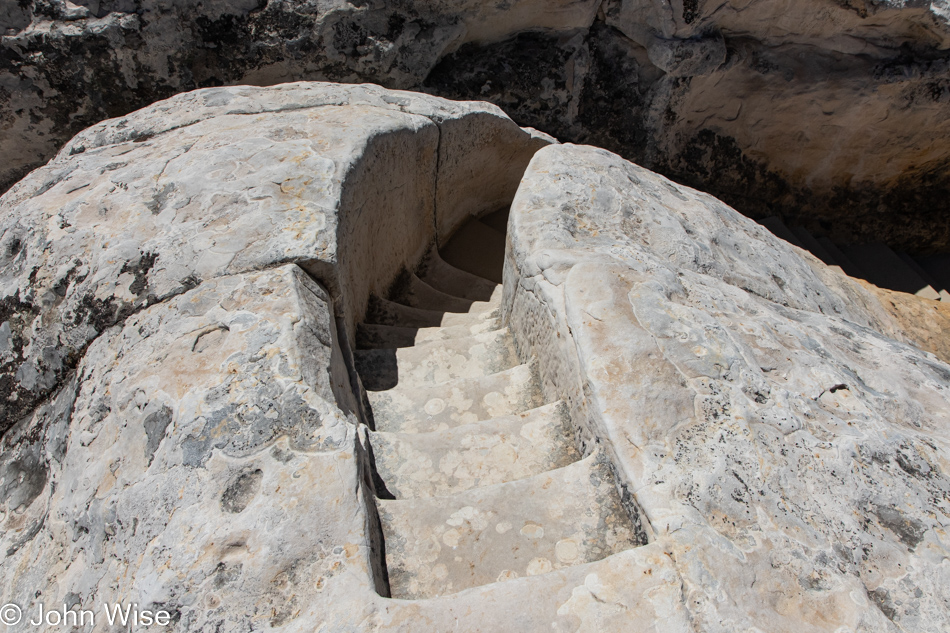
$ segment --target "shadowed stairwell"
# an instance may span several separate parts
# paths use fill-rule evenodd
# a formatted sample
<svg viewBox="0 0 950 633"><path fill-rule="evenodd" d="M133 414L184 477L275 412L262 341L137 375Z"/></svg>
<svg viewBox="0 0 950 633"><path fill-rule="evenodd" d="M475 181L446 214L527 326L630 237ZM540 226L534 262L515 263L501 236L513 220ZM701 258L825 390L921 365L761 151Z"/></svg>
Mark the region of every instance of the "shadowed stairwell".
<svg viewBox="0 0 950 633"><path fill-rule="evenodd" d="M584 457L575 447L573 427L564 402L544 402L534 367L519 360L512 335L502 321L501 296L507 210L467 223L440 251L431 251L414 274L403 273L386 298L373 298L357 334L357 368L368 392L376 429L369 434L375 469L375 482L392 598L421 599L449 594L473 587L592 562L645 543L621 504L612 467L598 450Z"/></svg>
<svg viewBox="0 0 950 633"><path fill-rule="evenodd" d="M759 221L776 236L798 247L808 251L827 265L838 268L851 277L863 279L881 288L917 295L923 298L946 302L950 300L950 254L937 254L914 257L907 253L893 250L882 242L851 245L837 245L825 236L815 237L807 228L800 226L788 227L775 215Z"/></svg>

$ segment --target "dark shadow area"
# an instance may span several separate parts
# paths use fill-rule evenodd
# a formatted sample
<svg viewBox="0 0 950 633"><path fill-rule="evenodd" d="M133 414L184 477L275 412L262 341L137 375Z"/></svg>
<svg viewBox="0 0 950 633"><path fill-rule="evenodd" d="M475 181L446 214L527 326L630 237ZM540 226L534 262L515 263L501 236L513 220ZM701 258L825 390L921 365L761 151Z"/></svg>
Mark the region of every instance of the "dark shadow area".
<svg viewBox="0 0 950 633"><path fill-rule="evenodd" d="M500 284L502 279L509 209L503 209L468 223L460 228L440 250L440 254L445 262L459 269Z"/></svg>
<svg viewBox="0 0 950 633"><path fill-rule="evenodd" d="M398 373L395 349L375 349L373 350L360 350L356 357L356 369L366 390L371 391L383 391L395 387L398 382Z"/></svg>
<svg viewBox="0 0 950 633"><path fill-rule="evenodd" d="M416 346L420 329L441 327L446 313L467 313L475 302L488 301L502 279L509 209L505 208L467 222L440 249L432 248L412 273L406 269L398 275L383 297L373 295L369 301L364 321L357 325L355 358L357 371L365 389L369 391L386 391L398 385L397 350Z"/></svg>
<svg viewBox="0 0 950 633"><path fill-rule="evenodd" d="M761 224L778 237L809 252L829 266L836 266L852 277L863 279L881 288L912 294L928 299L944 301L950 301L950 255L942 254L915 257L907 253L893 250L882 242L844 245L837 244L824 236L815 237L807 228L800 226L788 227L776 215L762 220Z"/></svg>

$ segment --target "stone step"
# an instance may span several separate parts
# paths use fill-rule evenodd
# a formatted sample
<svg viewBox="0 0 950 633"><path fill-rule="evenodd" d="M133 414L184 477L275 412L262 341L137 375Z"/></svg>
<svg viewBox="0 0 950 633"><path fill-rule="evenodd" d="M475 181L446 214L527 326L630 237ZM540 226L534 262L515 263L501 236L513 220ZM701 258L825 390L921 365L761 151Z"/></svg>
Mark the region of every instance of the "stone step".
<svg viewBox="0 0 950 633"><path fill-rule="evenodd" d="M563 631L695 633L697 629L682 600L683 580L676 563L665 551L663 543L652 543L641 547L627 550L595 562L565 568L534 576L526 576L493 583L437 598L412 601L387 601L387 608L378 611L379 629L394 633L416 633L420 631L443 631L457 633L515 632L520 633L555 633Z"/></svg>
<svg viewBox="0 0 950 633"><path fill-rule="evenodd" d="M880 287L912 294L917 294L930 298L940 297L929 285L892 250L882 242L868 244L854 245L845 249L846 255L864 271L866 280Z"/></svg>
<svg viewBox="0 0 950 633"><path fill-rule="evenodd" d="M454 267L497 283L502 283L502 276L506 239L505 235L478 221L472 221L461 227L439 251L443 260Z"/></svg>
<svg viewBox="0 0 950 633"><path fill-rule="evenodd" d="M795 234L806 250L807 250L824 263L829 266L834 266L839 265L834 258L808 230L804 227L799 226L792 229Z"/></svg>
<svg viewBox="0 0 950 633"><path fill-rule="evenodd" d="M389 299L398 303L411 307L442 312L466 313L470 308L473 301L465 299L445 293L429 285L414 274L405 273L397 280Z"/></svg>
<svg viewBox="0 0 950 633"><path fill-rule="evenodd" d="M426 342L409 348L358 350L354 353L357 369L366 389L376 391L393 388L397 385L415 386L440 384L451 380L477 378L509 369L519 364L512 337L508 328L469 337Z"/></svg>
<svg viewBox="0 0 950 633"><path fill-rule="evenodd" d="M386 559L393 598L418 599L450 594L473 587L520 576L535 575L571 566L595 561L642 544L620 502L612 472L596 454L571 465L518 481L474 489L452 496L421 499L378 501L386 549Z"/></svg>
<svg viewBox="0 0 950 633"><path fill-rule="evenodd" d="M574 445L567 409L563 402L557 402L516 415L501 417L436 432L414 433L370 432L376 470L388 493L387 498L404 499L451 495L474 488L513 481L569 465L581 458Z"/></svg>
<svg viewBox="0 0 950 633"><path fill-rule="evenodd" d="M760 224L769 230L772 234L781 239L800 248L804 248L804 245L800 242L798 238L784 223L778 216L770 216L759 221Z"/></svg>
<svg viewBox="0 0 950 633"><path fill-rule="evenodd" d="M443 312L415 308L377 297L371 295L368 305L365 318L366 323L392 326L417 328L426 327L437 327L442 324Z"/></svg>
<svg viewBox="0 0 950 633"><path fill-rule="evenodd" d="M488 301L498 284L450 265L443 260L436 249L432 249L421 264L417 274L425 283L447 294L474 301Z"/></svg>
<svg viewBox="0 0 950 633"><path fill-rule="evenodd" d="M423 433L450 428L496 417L517 414L539 407L543 404L536 374L528 365L519 365L508 370L472 380L457 380L433 387L399 387L386 391L368 393L376 431L407 433Z"/></svg>
<svg viewBox="0 0 950 633"><path fill-rule="evenodd" d="M503 328L500 317L496 312L484 315L468 324L419 329L416 338L416 344L434 341L469 337L497 330Z"/></svg>
<svg viewBox="0 0 950 633"><path fill-rule="evenodd" d="M840 249L831 240L826 237L819 237L818 241L830 256L833 257L837 265L848 275L854 277L863 278L864 274L856 264Z"/></svg>
<svg viewBox="0 0 950 633"><path fill-rule="evenodd" d="M443 317L440 323L441 327L470 326L474 326L486 319L501 319L501 303L503 292L502 286L497 286L489 300L484 302L480 301L472 303L467 313L446 313Z"/></svg>
<svg viewBox="0 0 950 633"><path fill-rule="evenodd" d="M385 325L397 327L421 328L453 327L458 326L477 327L487 320L498 321L502 315L500 309L503 290L501 286L497 286L489 300L471 302L468 307L468 311L460 313L431 310L407 306L400 303L373 296L369 300L364 323L372 325Z"/></svg>
<svg viewBox="0 0 950 633"><path fill-rule="evenodd" d="M427 342L457 338L464 338L501 329L501 323L498 317L475 320L474 324L445 327L416 328L373 324L357 324L356 341L357 349L386 349L408 347Z"/></svg>
<svg viewBox="0 0 950 633"><path fill-rule="evenodd" d="M415 346L417 333L423 330L419 328L362 323L357 325L356 334L356 346L358 350L377 349L391 349ZM442 328L424 328L428 329L439 330Z"/></svg>

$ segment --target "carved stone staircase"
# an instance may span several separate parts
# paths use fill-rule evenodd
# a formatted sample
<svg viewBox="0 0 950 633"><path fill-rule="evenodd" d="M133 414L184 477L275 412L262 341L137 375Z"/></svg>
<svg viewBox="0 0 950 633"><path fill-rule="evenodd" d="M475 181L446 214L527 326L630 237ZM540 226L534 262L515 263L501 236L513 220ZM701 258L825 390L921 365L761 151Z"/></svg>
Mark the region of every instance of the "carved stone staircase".
<svg viewBox="0 0 950 633"><path fill-rule="evenodd" d="M950 255L937 255L915 258L903 252L896 252L881 242L840 247L824 237L815 238L805 227L788 228L777 215L763 219L760 223L781 239L810 252L828 265L838 267L849 276L864 279L879 287L908 293L932 300L950 301Z"/></svg>
<svg viewBox="0 0 950 633"><path fill-rule="evenodd" d="M544 402L533 367L519 361L512 336L501 320L501 287L494 281L450 265L434 250L416 273L402 276L388 300L374 299L357 334L356 365L369 396L375 427L369 437L392 598L419 599L446 595L482 585L564 569L593 562L645 543L622 506L611 466L599 452L583 457L574 446L572 425L564 402ZM485 222L464 227L444 250L453 260L500 281L505 235Z"/></svg>

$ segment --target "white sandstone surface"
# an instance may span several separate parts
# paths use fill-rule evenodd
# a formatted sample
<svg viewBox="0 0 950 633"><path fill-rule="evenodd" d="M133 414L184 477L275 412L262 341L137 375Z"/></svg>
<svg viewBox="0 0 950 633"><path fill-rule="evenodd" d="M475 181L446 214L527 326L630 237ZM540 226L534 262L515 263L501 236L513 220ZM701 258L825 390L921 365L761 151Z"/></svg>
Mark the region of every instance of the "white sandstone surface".
<svg viewBox="0 0 950 633"><path fill-rule="evenodd" d="M57 386L89 342L105 329L143 307L179 294L205 279L294 261L340 292L349 322L364 310L367 293L391 282L392 269L416 262L430 242L451 232L467 215L493 210L509 200L533 151L550 141L519 129L496 108L487 104L461 103L374 87L311 83L265 89L245 87L212 89L181 95L131 115L94 126L73 139L48 165L34 172L0 199L0 297L11 328L7 345L0 347L1 392L0 428L5 428ZM475 171L484 175L477 185L467 176Z"/></svg>
<svg viewBox="0 0 950 633"><path fill-rule="evenodd" d="M678 185L598 148L563 145L541 150L532 161L511 208L506 286L510 326L524 346L522 354L538 356L548 397L567 397L592 441L611 450L652 529L653 541L675 561L694 628L703 631L942 631L948 626L950 481L947 477L950 419L950 365L897 339L899 329L867 291L709 196Z"/></svg>
<svg viewBox="0 0 950 633"><path fill-rule="evenodd" d="M871 291L777 238L720 202L597 148L567 145L519 127L494 107L365 86L300 83L272 88L213 88L179 96L81 133L53 160L0 197L0 352L4 426L0 446L0 592L30 613L41 603L99 609L100 603L133 602L174 613L173 631L600 631L938 632L949 626L950 365L914 346L912 336ZM421 600L389 599L371 456L367 406L384 408L403 431L437 431L467 420L453 402L431 420L406 405L418 374L408 375L399 398L367 393L354 370L355 331L370 301L469 218L492 212L512 201L502 308L505 362L509 388L507 405L530 399L537 368L545 403L563 400L577 439L576 454L612 473L586 479L621 501L611 519L636 517L649 540L632 539L597 560L558 568ZM412 364L443 358L464 377L481 371L495 394L495 365L475 362L488 350L449 337L495 340L460 317L442 321L448 333L392 355ZM378 451L434 460L436 439L401 450L398 443L420 440L391 434ZM399 550L407 559L429 550L421 538ZM480 447L493 441L461 430L456 435ZM405 481L430 472L400 464ZM481 500L505 488L462 493ZM447 534L448 521L425 533Z"/></svg>
<svg viewBox="0 0 950 633"><path fill-rule="evenodd" d="M171 613L179 630L210 630L221 623L258 629L314 615L327 580L359 587L371 582L354 444L356 430L334 397L348 381L338 350L333 350L333 315L326 293L294 265L217 279L140 312L92 343L75 375L56 400L75 399L25 421L6 434L1 461L6 484L20 470L36 483L28 493L12 482L17 501L7 498L3 534L2 596L31 614L63 604L94 611L97 630L108 630L100 604L134 604Z"/></svg>

